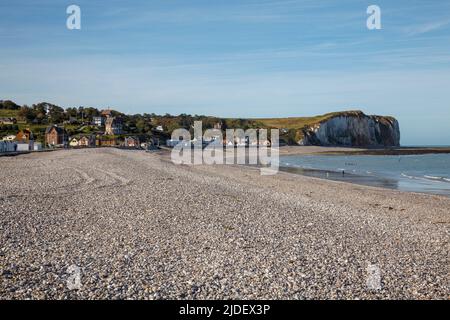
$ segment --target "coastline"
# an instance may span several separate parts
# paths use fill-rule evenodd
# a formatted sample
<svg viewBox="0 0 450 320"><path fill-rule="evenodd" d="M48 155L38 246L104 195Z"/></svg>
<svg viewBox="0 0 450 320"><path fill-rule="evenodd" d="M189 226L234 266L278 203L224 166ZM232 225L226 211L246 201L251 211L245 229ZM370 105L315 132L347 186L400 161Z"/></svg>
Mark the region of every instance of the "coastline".
<svg viewBox="0 0 450 320"><path fill-rule="evenodd" d="M282 146L280 149L280 155L318 155L316 154L325 155L411 155L434 154L450 154L450 147L410 147L388 148L370 148L372 149L364 148L342 147L331 147L309 146Z"/></svg>
<svg viewBox="0 0 450 320"><path fill-rule="evenodd" d="M53 299L58 298L81 299L107 298L166 299L306 299L318 298L341 299L447 299L448 236L450 199L440 196L411 193L325 180L282 172L274 176L261 176L258 168L236 165L173 165L165 152L148 153L140 151L112 149L80 149L46 153L22 155L19 160L7 157L0 159L3 194L0 198L2 223L0 265L5 276L0 288L3 298ZM74 264L82 268L82 288L72 291L66 289L67 268ZM367 269L371 264L381 270L381 289L367 289Z"/></svg>
<svg viewBox="0 0 450 320"><path fill-rule="evenodd" d="M282 160L280 164L280 170L302 175L315 177L323 179L380 187L410 192L416 192L428 194L435 194L450 197L450 189L448 174L449 167L445 165L449 160L448 156L450 149L446 147L439 148L433 147L425 147L415 148L363 150L327 148L298 150L292 149L282 153Z"/></svg>

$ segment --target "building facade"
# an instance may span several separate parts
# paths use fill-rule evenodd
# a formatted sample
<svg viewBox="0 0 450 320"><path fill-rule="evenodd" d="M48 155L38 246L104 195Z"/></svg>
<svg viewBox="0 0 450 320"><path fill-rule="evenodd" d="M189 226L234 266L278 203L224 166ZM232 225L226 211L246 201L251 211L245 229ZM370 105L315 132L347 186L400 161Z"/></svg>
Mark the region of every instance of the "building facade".
<svg viewBox="0 0 450 320"><path fill-rule="evenodd" d="M119 135L123 133L123 124L121 119L119 118L113 117L109 117L106 119L105 126L105 134L108 135Z"/></svg>
<svg viewBox="0 0 450 320"><path fill-rule="evenodd" d="M126 137L124 142L124 146L130 148L138 148L140 147L140 143L138 138L136 137Z"/></svg>
<svg viewBox="0 0 450 320"><path fill-rule="evenodd" d="M0 125L10 125L17 124L17 120L14 118L0 118Z"/></svg>
<svg viewBox="0 0 450 320"><path fill-rule="evenodd" d="M28 143L33 140L34 140L34 138L33 134L30 129L22 129L24 130L20 130L18 134L16 136L16 141L22 143Z"/></svg>
<svg viewBox="0 0 450 320"><path fill-rule="evenodd" d="M105 117L99 116L95 117L93 117L93 124L96 126L104 126L105 124Z"/></svg>
<svg viewBox="0 0 450 320"><path fill-rule="evenodd" d="M79 139L78 143L80 147L90 147L95 146L95 136L83 136Z"/></svg>
<svg viewBox="0 0 450 320"><path fill-rule="evenodd" d="M110 147L115 146L117 145L117 141L116 139L112 137L102 136L97 136L96 138L95 145L99 147Z"/></svg>
<svg viewBox="0 0 450 320"><path fill-rule="evenodd" d="M72 138L69 143L70 146L73 147L78 147L79 145L79 139L77 138Z"/></svg>
<svg viewBox="0 0 450 320"><path fill-rule="evenodd" d="M64 128L55 125L47 128L45 134L45 141L47 145L55 146L59 146L63 145L67 143L68 137L66 132Z"/></svg>

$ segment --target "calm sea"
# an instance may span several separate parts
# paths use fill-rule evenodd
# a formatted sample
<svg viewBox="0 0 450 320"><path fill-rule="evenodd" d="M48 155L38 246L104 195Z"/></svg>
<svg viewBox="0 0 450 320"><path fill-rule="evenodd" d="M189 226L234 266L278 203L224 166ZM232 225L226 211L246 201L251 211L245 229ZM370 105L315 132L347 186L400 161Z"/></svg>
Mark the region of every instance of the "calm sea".
<svg viewBox="0 0 450 320"><path fill-rule="evenodd" d="M352 182L361 184L388 188L409 191L438 194L450 196L450 154L430 154L426 155L381 156L370 155L358 155L350 156L346 155L334 156L321 156L317 155L305 156L286 156L280 157L280 164L282 170L327 179Z"/></svg>

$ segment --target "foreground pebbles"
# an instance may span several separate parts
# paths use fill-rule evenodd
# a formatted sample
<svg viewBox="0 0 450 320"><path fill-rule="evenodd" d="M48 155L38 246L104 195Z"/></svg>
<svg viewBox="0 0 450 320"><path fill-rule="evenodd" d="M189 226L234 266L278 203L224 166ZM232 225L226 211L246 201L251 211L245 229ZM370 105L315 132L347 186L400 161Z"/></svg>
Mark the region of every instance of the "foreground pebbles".
<svg viewBox="0 0 450 320"><path fill-rule="evenodd" d="M320 180L281 173L277 176L261 177L256 169L233 166L175 166L166 155L113 149L88 149L35 154L0 159L0 299L297 299L449 299L449 243L450 199L437 196L412 194Z"/></svg>

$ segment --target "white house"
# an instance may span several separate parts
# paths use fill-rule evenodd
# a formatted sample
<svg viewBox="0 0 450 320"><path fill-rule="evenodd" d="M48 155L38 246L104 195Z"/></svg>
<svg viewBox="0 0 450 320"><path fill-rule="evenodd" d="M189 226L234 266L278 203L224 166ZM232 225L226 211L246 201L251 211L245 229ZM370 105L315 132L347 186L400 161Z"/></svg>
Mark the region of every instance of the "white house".
<svg viewBox="0 0 450 320"><path fill-rule="evenodd" d="M169 139L167 140L166 141L166 145L169 147L174 147L179 143L182 141L178 140Z"/></svg>
<svg viewBox="0 0 450 320"><path fill-rule="evenodd" d="M271 142L268 140L263 140L265 141L260 141L259 144L259 146L264 146L269 147L271 146Z"/></svg>
<svg viewBox="0 0 450 320"><path fill-rule="evenodd" d="M3 137L3 141L14 141L16 139L16 135L10 135Z"/></svg>
<svg viewBox="0 0 450 320"><path fill-rule="evenodd" d="M34 150L34 143L32 140L28 143L17 143L17 151L30 151Z"/></svg>
<svg viewBox="0 0 450 320"><path fill-rule="evenodd" d="M69 144L71 147L75 147L79 146L79 140L76 138L72 138L69 143Z"/></svg>
<svg viewBox="0 0 450 320"><path fill-rule="evenodd" d="M93 117L93 124L97 126L104 126L105 124L105 118L101 116L97 116L99 117Z"/></svg>
<svg viewBox="0 0 450 320"><path fill-rule="evenodd" d="M180 144L185 147L192 146L192 141L184 140L168 139L170 140L166 140L166 145L169 147L174 147L179 144Z"/></svg>

